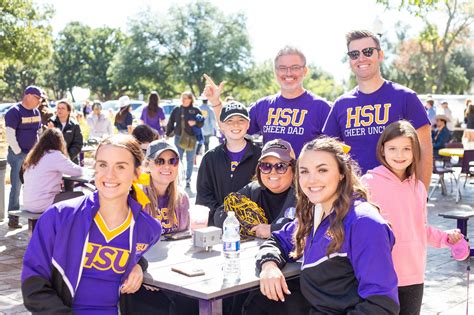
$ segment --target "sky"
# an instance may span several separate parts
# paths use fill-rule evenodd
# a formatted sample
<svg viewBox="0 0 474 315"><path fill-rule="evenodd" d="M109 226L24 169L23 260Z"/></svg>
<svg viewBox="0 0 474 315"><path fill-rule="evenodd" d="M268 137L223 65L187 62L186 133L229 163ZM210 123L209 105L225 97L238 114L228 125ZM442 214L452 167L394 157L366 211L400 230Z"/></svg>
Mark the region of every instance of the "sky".
<svg viewBox="0 0 474 315"><path fill-rule="evenodd" d="M419 29L417 22L408 14L395 11L386 11L382 5L376 4L376 0L331 0L327 1L317 0L272 0L209 0L226 14L230 14L241 11L247 16L247 28L250 38L254 58L258 62L273 58L277 51L285 45L290 44L297 46L304 52L309 63L313 63L330 73L339 81L349 78L350 69L347 64L342 61L346 51L344 34L353 29L365 29L374 30L375 21L380 20L383 34L389 38L394 38L394 24L400 19L413 26L412 30ZM120 28L127 32L127 21L139 12L146 10L151 10L165 15L169 7L174 4L185 5L189 0L84 0L79 1L63 0L34 0L39 4L51 4L55 9L56 13L52 21L53 31L56 35L68 23L72 21L79 21L93 27L107 26Z"/></svg>

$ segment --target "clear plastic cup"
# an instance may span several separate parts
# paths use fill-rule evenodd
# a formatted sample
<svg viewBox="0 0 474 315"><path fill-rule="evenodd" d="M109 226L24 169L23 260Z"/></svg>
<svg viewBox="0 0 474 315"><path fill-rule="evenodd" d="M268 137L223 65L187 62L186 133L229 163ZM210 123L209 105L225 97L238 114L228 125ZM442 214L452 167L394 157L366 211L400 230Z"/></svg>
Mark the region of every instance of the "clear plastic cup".
<svg viewBox="0 0 474 315"><path fill-rule="evenodd" d="M208 223L208 218L210 209L207 207L200 205L194 205L189 208L190 222L190 227L192 232L196 229L203 228L207 227Z"/></svg>

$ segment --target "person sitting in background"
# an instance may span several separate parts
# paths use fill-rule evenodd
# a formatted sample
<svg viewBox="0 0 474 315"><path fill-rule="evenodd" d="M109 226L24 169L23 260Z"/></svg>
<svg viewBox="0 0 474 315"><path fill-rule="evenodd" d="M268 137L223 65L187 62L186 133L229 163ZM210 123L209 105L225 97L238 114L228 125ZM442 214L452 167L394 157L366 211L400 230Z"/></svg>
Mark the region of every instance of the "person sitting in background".
<svg viewBox="0 0 474 315"><path fill-rule="evenodd" d="M154 141L159 139L160 137L156 130L147 125L138 125L138 126L134 128L132 134L139 143L142 150L146 153L146 151L150 143Z"/></svg>
<svg viewBox="0 0 474 315"><path fill-rule="evenodd" d="M436 128L432 132L433 151L434 157L440 157L438 153L439 150L446 147L446 143L448 143L451 137L451 135L447 127L447 122L451 121L450 120L447 116L443 115L437 115L436 118Z"/></svg>
<svg viewBox="0 0 474 315"><path fill-rule="evenodd" d="M115 119L114 124L120 134L131 134L132 132L133 117L130 112L131 104L130 98L127 96L123 96L119 98L119 112L115 115Z"/></svg>
<svg viewBox="0 0 474 315"><path fill-rule="evenodd" d="M162 137L165 133L165 126L166 128L165 119L165 115L163 109L159 106L160 98L156 91L152 91L149 96L148 105L143 108L140 119L141 123L145 124L154 129Z"/></svg>
<svg viewBox="0 0 474 315"><path fill-rule="evenodd" d="M78 176L83 173L83 169L79 166L69 160L65 141L61 131L55 128L51 128L44 131L39 140L25 158L22 168L24 186L23 201L24 208L31 212L38 213L44 212L49 206L63 198L59 197L62 179L63 174L74 176ZM69 194L69 198L83 194L81 193L75 195Z"/></svg>
<svg viewBox="0 0 474 315"><path fill-rule="evenodd" d="M113 127L111 121L101 112L102 106L99 101L94 101L92 107L92 114L87 117L87 123L90 128L89 134L89 138L102 138L106 136L110 136L113 135Z"/></svg>
<svg viewBox="0 0 474 315"><path fill-rule="evenodd" d="M447 121L446 126L449 131L452 132L454 129L455 124L454 117L453 117L451 109L450 109L447 101L443 101L441 104L441 108L437 110L437 115L443 115L447 117L448 118Z"/></svg>
<svg viewBox="0 0 474 315"><path fill-rule="evenodd" d="M229 199L232 194L225 199L224 204L217 209L214 215L214 222L217 227L222 227L223 223L227 216L227 211L234 211L241 222L248 225L248 222L242 222L244 219L239 218L239 211L234 210L240 207L239 202L243 199L239 196L245 196L263 210L267 223L261 223L252 227L250 231L244 231L250 235L262 238L266 238L270 237L272 231L278 230L286 223L294 219L296 202L295 193L293 186L295 159L295 154L290 143L280 139L276 139L266 143L263 148L261 156L257 165L255 180L254 180L238 191L237 196L234 201Z"/></svg>
<svg viewBox="0 0 474 315"><path fill-rule="evenodd" d="M196 199L196 204L205 206L210 209L209 216L208 225L214 225L214 214L217 208L222 205L226 196L232 192L236 192L249 183L254 175L259 158L262 150L249 140L245 139L250 122L249 113L243 104L233 101L224 105L219 118L221 130L226 142L206 152L199 167L196 188L197 192Z"/></svg>

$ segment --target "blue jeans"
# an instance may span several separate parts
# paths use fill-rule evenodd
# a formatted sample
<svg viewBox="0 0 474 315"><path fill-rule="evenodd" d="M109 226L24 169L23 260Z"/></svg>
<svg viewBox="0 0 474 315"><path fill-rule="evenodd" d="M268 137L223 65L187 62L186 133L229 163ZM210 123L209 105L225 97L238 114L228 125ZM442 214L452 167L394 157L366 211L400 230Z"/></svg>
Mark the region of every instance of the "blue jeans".
<svg viewBox="0 0 474 315"><path fill-rule="evenodd" d="M8 147L7 161L11 168L10 175L11 188L9 198L8 211L16 210L20 210L20 204L19 199L22 183L21 184L19 173L24 160L26 156L26 154L22 152L16 156L10 147Z"/></svg>
<svg viewBox="0 0 474 315"><path fill-rule="evenodd" d="M182 149L179 145L180 137L179 135L175 135L174 140L174 142L178 150L180 161L184 161L184 153L186 153L186 162L187 160L186 166L186 180L187 182L191 181L191 178L193 170L194 165L195 147L194 149L189 151Z"/></svg>

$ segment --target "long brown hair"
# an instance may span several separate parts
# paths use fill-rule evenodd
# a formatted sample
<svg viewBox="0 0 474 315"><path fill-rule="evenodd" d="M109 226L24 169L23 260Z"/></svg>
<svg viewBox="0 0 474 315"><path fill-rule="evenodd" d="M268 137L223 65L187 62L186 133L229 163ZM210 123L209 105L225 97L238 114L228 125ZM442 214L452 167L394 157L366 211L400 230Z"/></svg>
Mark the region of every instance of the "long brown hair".
<svg viewBox="0 0 474 315"><path fill-rule="evenodd" d="M327 249L326 255L339 251L342 246L344 239L344 232L343 221L350 209L352 203L354 199L363 199L367 200L367 191L360 181L359 176L359 167L355 161L353 161L349 155L344 153L341 142L333 138L322 136L306 144L303 148L301 152L312 151L322 151L327 152L333 155L337 163L339 172L343 177L339 183L336 190L337 197L333 204L335 216L329 216L330 223L329 232L333 235L332 240ZM298 162L295 182L297 202L296 209L297 227L293 236L293 242L296 248L290 253L291 257L298 258L303 255L307 238L313 226L313 211L314 205L303 192L299 183L299 160Z"/></svg>
<svg viewBox="0 0 474 315"><path fill-rule="evenodd" d="M385 128L378 141L376 149L376 156L378 161L384 166L391 171L391 168L387 162L384 155L384 147L385 143L398 137L406 137L410 139L412 146L413 160L410 166L407 167L405 173L406 178L414 175L416 179L417 166L421 158L421 151L419 139L417 133L415 129L410 122L404 120L400 120L390 124L390 125Z"/></svg>
<svg viewBox="0 0 474 315"><path fill-rule="evenodd" d="M159 95L156 91L152 91L149 96L147 110L147 116L150 118L152 118L156 116L158 112L159 107L159 103L160 99Z"/></svg>
<svg viewBox="0 0 474 315"><path fill-rule="evenodd" d="M168 212L168 217L170 222L172 226L176 223L174 219L175 219L175 214L177 205L181 202L182 195L179 191L178 186L178 176L174 181L169 184L166 190L166 194L168 197L168 206L167 204ZM159 197L157 192L156 192L153 184L151 174L150 176L150 186L149 188L155 196L150 196L148 197L157 198L156 202L159 203ZM149 214L153 217L157 217L157 210L155 206L153 206L153 201L150 207L145 208ZM145 163L146 166L149 163L155 163L154 160L148 159ZM164 151L156 158L159 158ZM179 168L177 172L179 175ZM178 164L178 168L181 166ZM175 157L179 157L178 155Z"/></svg>
<svg viewBox="0 0 474 315"><path fill-rule="evenodd" d="M132 105L129 105L122 107L119 111L115 116L115 123L122 123L124 122L128 112L131 106Z"/></svg>
<svg viewBox="0 0 474 315"><path fill-rule="evenodd" d="M33 147L28 154L25 159L22 166L23 172L30 167L36 166L46 152L53 150L59 151L68 158L67 147L62 132L56 128L50 128L52 129L47 129L43 132L38 141Z"/></svg>

